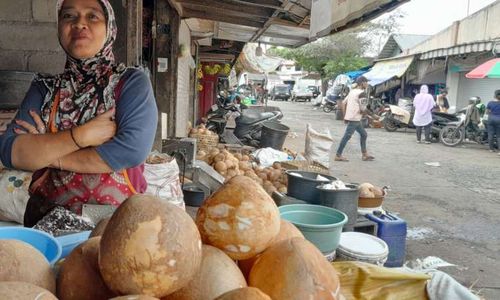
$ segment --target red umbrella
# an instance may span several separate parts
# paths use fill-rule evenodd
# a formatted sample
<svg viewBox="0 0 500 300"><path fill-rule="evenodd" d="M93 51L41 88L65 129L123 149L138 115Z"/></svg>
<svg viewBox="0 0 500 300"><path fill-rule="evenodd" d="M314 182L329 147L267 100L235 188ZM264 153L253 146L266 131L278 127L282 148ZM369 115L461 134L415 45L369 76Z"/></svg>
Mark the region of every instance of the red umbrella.
<svg viewBox="0 0 500 300"><path fill-rule="evenodd" d="M488 61L480 65L465 75L467 79L468 78L472 79L491 78L500 78L500 58L496 58Z"/></svg>

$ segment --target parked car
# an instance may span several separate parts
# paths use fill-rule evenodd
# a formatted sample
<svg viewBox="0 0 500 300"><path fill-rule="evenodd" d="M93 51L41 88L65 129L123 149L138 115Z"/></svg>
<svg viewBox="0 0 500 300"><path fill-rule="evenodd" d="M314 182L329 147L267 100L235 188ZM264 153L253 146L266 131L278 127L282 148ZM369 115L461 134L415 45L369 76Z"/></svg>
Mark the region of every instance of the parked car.
<svg viewBox="0 0 500 300"><path fill-rule="evenodd" d="M296 86L298 85L294 86L292 93L292 101L306 101L310 102L313 97L313 94L311 90L306 86Z"/></svg>
<svg viewBox="0 0 500 300"><path fill-rule="evenodd" d="M321 94L320 90L318 86L308 86L308 90L309 88L313 94L313 98L315 98Z"/></svg>
<svg viewBox="0 0 500 300"><path fill-rule="evenodd" d="M271 100L275 101L276 100L288 101L289 100L291 96L290 89L288 85L276 85L271 89L270 96Z"/></svg>

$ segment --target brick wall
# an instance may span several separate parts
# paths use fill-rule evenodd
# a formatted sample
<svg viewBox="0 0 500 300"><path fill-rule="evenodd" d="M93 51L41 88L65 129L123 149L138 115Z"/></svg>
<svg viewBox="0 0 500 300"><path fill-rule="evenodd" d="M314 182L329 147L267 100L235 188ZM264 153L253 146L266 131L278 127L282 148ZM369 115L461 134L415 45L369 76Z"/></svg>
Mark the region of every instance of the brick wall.
<svg viewBox="0 0 500 300"><path fill-rule="evenodd" d="M34 72L55 73L61 72L65 61L65 55L59 45L57 38L56 17L55 8L56 0L0 0L0 70L9 70Z"/></svg>

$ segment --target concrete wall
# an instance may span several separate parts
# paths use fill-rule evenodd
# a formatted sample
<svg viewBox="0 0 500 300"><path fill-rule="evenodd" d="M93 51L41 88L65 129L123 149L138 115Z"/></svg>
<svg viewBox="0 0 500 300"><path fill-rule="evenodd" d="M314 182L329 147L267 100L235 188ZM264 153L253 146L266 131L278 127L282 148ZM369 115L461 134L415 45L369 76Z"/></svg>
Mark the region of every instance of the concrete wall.
<svg viewBox="0 0 500 300"><path fill-rule="evenodd" d="M416 46L409 51L411 54L452 47L457 45L468 44L479 41L486 41L500 38L500 18L497 17L500 15L500 1L497 1L492 4L470 16L460 21L455 22L449 27L433 36L433 37Z"/></svg>
<svg viewBox="0 0 500 300"><path fill-rule="evenodd" d="M0 70L10 70L36 72L57 73L62 71L65 63L65 55L60 46L57 38L56 17L55 8L56 0L0 0Z"/></svg>
<svg viewBox="0 0 500 300"><path fill-rule="evenodd" d="M187 130L189 119L191 107L190 91L191 87L190 74L192 70L190 67L191 55L191 42L190 31L185 21L181 21L179 31L179 44L183 51L178 59L177 88L177 95L176 102L177 100L176 121L176 130L175 135L178 137L186 137L188 133Z"/></svg>

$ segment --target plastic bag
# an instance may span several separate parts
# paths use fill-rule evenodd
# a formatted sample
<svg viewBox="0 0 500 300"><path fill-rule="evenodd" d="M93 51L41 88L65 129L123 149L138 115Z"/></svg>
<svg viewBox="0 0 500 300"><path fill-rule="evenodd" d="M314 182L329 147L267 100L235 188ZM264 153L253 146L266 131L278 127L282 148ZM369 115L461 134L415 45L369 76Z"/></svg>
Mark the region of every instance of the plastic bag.
<svg viewBox="0 0 500 300"><path fill-rule="evenodd" d="M306 134L305 141L305 158L309 161L314 162L318 162L326 166L330 165L329 164L329 160L330 150L333 144L333 139L328 129L323 133L319 133L312 128L310 124L307 124Z"/></svg>
<svg viewBox="0 0 500 300"><path fill-rule="evenodd" d="M279 151L269 147L270 148L257 149L259 150L254 151L251 155L259 161L261 166L265 167L269 167L273 165L274 162L286 161L289 160L289 156L287 153Z"/></svg>
<svg viewBox="0 0 500 300"><path fill-rule="evenodd" d="M0 169L0 193L2 194L2 198L0 201L0 221L17 222L15 223L23 224L26 206L29 199L29 194L28 190L33 173L16 170L6 169Z"/></svg>
<svg viewBox="0 0 500 300"><path fill-rule="evenodd" d="M180 183L179 174L179 168L176 160L166 154L160 153L154 151L148 158L145 164L144 175L148 186L145 194L153 195L163 200L173 204L185 210L182 188Z"/></svg>

